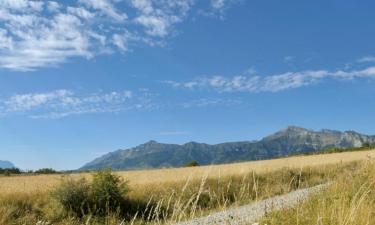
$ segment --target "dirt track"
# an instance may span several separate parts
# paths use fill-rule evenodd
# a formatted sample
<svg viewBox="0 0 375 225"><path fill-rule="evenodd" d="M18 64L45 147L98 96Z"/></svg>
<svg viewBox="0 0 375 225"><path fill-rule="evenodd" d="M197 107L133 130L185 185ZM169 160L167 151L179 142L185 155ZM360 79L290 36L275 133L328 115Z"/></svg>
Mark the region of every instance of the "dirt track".
<svg viewBox="0 0 375 225"><path fill-rule="evenodd" d="M251 224L256 222L268 212L275 210L279 210L288 207L290 207L301 201L305 200L311 193L318 192L328 185L324 184L313 187L299 190L284 195L278 196L260 201L255 203L231 209L204 217L198 218L188 221L179 223L174 225L230 225L236 225Z"/></svg>

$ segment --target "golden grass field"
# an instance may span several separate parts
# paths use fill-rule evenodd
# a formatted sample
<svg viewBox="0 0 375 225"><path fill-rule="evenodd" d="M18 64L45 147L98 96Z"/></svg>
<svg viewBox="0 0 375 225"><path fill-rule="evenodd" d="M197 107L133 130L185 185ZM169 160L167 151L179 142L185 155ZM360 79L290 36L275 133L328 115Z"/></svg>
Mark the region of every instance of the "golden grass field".
<svg viewBox="0 0 375 225"><path fill-rule="evenodd" d="M284 168L299 168L350 162L371 158L375 158L375 150L365 151L349 152L304 156L299 156L284 158L269 160L255 161L239 163L197 167L168 169L118 172L116 173L129 182L131 189L135 189L146 186L151 187L162 186L168 183L184 182L189 179L194 180L200 179L205 176L216 179L222 177L232 176L234 175L239 176L247 174L252 171L258 173L265 173L275 171ZM63 175L40 175L36 176L24 176L0 177L0 194L25 193L31 193L50 190L59 184ZM90 174L72 174L71 177L76 178L85 177L90 179Z"/></svg>
<svg viewBox="0 0 375 225"><path fill-rule="evenodd" d="M368 160L362 162L359 169L344 173L338 176L330 186L326 190L316 193L306 200L300 202L295 206L272 212L265 216L258 224L287 225L371 225L375 225L375 164L374 160Z"/></svg>
<svg viewBox="0 0 375 225"><path fill-rule="evenodd" d="M40 224L69 225L120 225L172 224L185 220L191 219L228 208L251 203L258 200L288 193L294 190L334 181L341 178L363 173L360 168L375 160L375 150L304 156L299 156L269 160L197 167L119 172L115 174L128 182L130 191L122 196L125 204L114 211L109 211L104 215L98 215L87 210L82 217L70 208L64 207L64 199L74 199L74 206L82 207L83 202L94 200L97 195L90 196L77 203L75 193L81 193L79 186L89 191L90 186L80 186L83 182L92 184L96 183L92 178L99 173L83 173L67 175L37 175L0 177L0 225L31 225ZM57 198L55 193L60 193L62 198ZM275 221L273 216L270 221ZM370 206L367 210L373 210Z"/></svg>

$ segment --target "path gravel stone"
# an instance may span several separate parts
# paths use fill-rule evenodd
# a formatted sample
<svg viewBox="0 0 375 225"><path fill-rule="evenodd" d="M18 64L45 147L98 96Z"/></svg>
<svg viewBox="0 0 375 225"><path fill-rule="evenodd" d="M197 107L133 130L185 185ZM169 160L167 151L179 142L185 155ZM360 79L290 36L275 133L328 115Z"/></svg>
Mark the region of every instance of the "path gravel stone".
<svg viewBox="0 0 375 225"><path fill-rule="evenodd" d="M228 209L228 210L217 213L212 214L206 217L196 218L192 220L178 223L175 225L218 225L222 224L227 225L237 225L250 224L255 223L266 214L274 210L279 210L285 208L291 207L299 202L304 200L311 194L319 191L326 187L329 184L324 184L316 186L310 188L302 189L295 191L279 196L274 197L267 199L251 204L235 208Z"/></svg>

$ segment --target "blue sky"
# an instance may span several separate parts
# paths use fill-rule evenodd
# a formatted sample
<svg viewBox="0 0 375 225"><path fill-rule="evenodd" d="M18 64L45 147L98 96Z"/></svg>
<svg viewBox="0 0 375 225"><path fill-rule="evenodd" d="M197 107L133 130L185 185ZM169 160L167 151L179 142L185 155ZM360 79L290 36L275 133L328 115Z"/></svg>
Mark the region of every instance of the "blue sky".
<svg viewBox="0 0 375 225"><path fill-rule="evenodd" d="M74 169L103 154L117 149L135 146L149 140L171 143L184 143L190 141L213 143L242 140L255 140L289 125L295 125L313 129L353 130L374 135L375 58L374 1L348 1L328 0L308 1L182 0L71 0L63 1L1 0L0 8L0 159L9 160L25 170L46 167L61 169Z"/></svg>

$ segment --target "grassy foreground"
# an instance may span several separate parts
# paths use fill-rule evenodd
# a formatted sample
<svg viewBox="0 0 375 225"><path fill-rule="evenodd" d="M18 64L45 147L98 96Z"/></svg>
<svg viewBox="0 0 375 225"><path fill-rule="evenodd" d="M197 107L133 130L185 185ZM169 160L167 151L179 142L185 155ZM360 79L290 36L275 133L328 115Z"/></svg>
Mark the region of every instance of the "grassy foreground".
<svg viewBox="0 0 375 225"><path fill-rule="evenodd" d="M162 183L158 186L142 186L137 189L133 187L126 197L130 205L126 212L119 210L100 217L87 214L80 218L65 210L52 196L49 190L35 193L15 193L0 195L0 225L33 225L37 224L72 225L84 224L89 225L162 224L168 224L206 214L214 210L220 210L230 206L245 204L253 201L286 193L296 189L312 186L332 180L342 175L354 173L361 167L361 163L353 162L296 169L285 168L274 171L259 174L249 171L240 176L234 175L212 178L204 176L199 179L191 179L186 181L168 182Z"/></svg>
<svg viewBox="0 0 375 225"><path fill-rule="evenodd" d="M266 216L259 224L284 225L371 225L375 224L375 160L369 160L362 163L360 169L356 170L350 170L339 175L335 182L326 190L320 193L315 194L306 201L292 208L274 212Z"/></svg>

